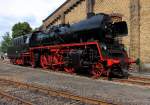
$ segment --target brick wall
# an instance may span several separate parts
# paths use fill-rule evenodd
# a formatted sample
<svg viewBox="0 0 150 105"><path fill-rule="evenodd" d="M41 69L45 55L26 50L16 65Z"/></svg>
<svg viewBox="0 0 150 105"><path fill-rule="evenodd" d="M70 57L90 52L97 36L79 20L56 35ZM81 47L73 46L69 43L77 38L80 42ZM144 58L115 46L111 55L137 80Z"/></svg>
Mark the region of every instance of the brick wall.
<svg viewBox="0 0 150 105"><path fill-rule="evenodd" d="M130 3L130 29L131 27L130 32L130 57L135 58L140 58L140 7L139 0L131 0Z"/></svg>
<svg viewBox="0 0 150 105"><path fill-rule="evenodd" d="M53 25L57 25L62 23L61 20L62 19L59 19L53 23Z"/></svg>
<svg viewBox="0 0 150 105"><path fill-rule="evenodd" d="M141 58L143 61L143 62L148 63L150 63L150 0L140 0L140 5L141 9L140 14L140 33L141 31L140 36L140 46L141 44L140 48L140 52Z"/></svg>
<svg viewBox="0 0 150 105"><path fill-rule="evenodd" d="M65 22L67 23L71 23L69 24L75 23L84 19L86 19L86 1L85 0L80 3L75 7L74 6L74 10L73 8L69 13L65 15Z"/></svg>

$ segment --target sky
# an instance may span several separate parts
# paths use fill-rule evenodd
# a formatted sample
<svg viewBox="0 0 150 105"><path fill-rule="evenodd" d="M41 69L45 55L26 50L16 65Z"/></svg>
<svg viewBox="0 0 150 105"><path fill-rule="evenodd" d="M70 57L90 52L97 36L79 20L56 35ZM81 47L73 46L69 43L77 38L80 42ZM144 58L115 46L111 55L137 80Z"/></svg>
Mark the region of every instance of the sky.
<svg viewBox="0 0 150 105"><path fill-rule="evenodd" d="M5 32L10 32L11 34L11 29L13 25L19 22L28 22L31 26L33 28L40 27L38 26L42 25L42 20L43 20L47 17L55 10L64 2L67 0L0 0L0 41L2 40L2 36L3 36Z"/></svg>

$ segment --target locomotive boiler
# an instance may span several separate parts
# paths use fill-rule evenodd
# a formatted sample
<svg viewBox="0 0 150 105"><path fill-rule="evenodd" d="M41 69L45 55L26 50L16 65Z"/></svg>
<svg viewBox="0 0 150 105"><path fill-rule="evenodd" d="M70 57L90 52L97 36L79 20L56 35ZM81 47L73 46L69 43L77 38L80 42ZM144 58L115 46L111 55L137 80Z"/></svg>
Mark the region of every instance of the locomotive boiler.
<svg viewBox="0 0 150 105"><path fill-rule="evenodd" d="M128 76L128 71L129 67L134 61L129 58L123 44L120 44L116 37L122 37L127 35L128 33L127 23L124 21L117 22L113 22L110 16L106 14L102 13L94 16L90 18L71 25L67 24L49 27L47 31L40 31L34 32L26 38L24 42L29 42L23 44L28 44L29 48L25 52L24 49L18 51L18 48L15 48L14 51L20 54L16 57L10 53L8 53L12 62L16 64L24 65L26 62L34 67L40 66L44 69L49 69L57 71L59 70L63 70L69 73L74 73L80 71L84 73L87 72L97 78L103 75L109 76L126 77ZM20 43L19 46L23 46Z"/></svg>
<svg viewBox="0 0 150 105"><path fill-rule="evenodd" d="M128 31L126 22L123 21L115 23L112 23L111 18L109 15L103 14L97 14L97 15L90 18L82 21L78 23L76 23L72 25L66 24L58 26L53 26L49 28L45 34L46 35L42 35L45 33L41 33L35 32L36 34L31 39L33 43L31 43L31 46L36 46L49 44L48 45L60 44L69 43L74 43L87 42L90 40L100 40L98 41L103 42L107 39L105 38L108 37L112 38L124 36L128 34Z"/></svg>

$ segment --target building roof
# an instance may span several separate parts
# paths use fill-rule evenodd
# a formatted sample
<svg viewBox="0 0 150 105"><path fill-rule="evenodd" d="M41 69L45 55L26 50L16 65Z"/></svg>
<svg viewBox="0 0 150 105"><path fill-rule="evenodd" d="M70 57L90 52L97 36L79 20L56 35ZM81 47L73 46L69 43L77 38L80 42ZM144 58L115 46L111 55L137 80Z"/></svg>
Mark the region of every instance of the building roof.
<svg viewBox="0 0 150 105"><path fill-rule="evenodd" d="M50 18L52 16L65 5L71 0L66 0L63 4L52 13L45 19L42 21L44 22Z"/></svg>

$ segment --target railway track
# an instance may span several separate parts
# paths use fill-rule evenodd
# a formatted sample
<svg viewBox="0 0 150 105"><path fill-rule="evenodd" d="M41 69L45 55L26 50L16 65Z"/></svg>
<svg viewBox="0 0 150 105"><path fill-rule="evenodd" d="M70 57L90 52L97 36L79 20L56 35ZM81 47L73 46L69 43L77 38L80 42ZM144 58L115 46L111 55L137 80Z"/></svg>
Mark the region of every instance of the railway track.
<svg viewBox="0 0 150 105"><path fill-rule="evenodd" d="M9 103L13 103L11 102L10 101L15 101L20 105L35 105L33 103L29 102L17 97L7 94L7 93L0 90L0 97L3 98L7 98L7 100L9 100Z"/></svg>
<svg viewBox="0 0 150 105"><path fill-rule="evenodd" d="M87 105L117 105L115 104L103 101L96 99L89 98L80 96L74 95L68 92L64 92L52 89L38 85L29 84L15 81L11 80L5 79L0 78L0 83L2 82L6 84L7 82L7 84L11 84L12 86L12 84L18 87L25 88L29 90L33 90L37 92L41 92L50 96L57 96L66 98L72 100L76 100L77 104L77 105L82 102L83 103L85 103ZM0 91L0 95L2 95L8 98L11 98L12 100L16 100L23 104L24 105L34 105L34 103L27 101L24 100L20 98L13 96L10 95ZM75 105L74 103L73 105Z"/></svg>
<svg viewBox="0 0 150 105"><path fill-rule="evenodd" d="M116 82L125 83L137 85L143 86L150 87L150 78L141 77L135 76L131 76L127 79L116 79L112 81Z"/></svg>
<svg viewBox="0 0 150 105"><path fill-rule="evenodd" d="M150 78L146 77L148 78L144 77L134 76L130 76L132 77L129 77L129 79L137 80L146 81L150 81Z"/></svg>

